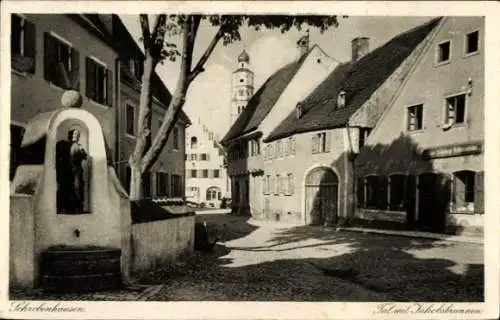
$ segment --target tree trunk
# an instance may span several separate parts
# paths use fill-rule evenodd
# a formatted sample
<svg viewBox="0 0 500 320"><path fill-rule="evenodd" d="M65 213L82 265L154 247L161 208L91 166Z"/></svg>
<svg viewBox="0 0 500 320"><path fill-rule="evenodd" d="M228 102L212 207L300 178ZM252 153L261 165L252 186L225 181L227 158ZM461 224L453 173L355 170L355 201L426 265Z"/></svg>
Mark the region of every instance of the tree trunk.
<svg viewBox="0 0 500 320"><path fill-rule="evenodd" d="M145 53L144 72L142 78L142 85L139 106L139 114L135 148L129 159L129 163L131 171L130 192L130 200L139 200L142 196L142 174L145 172L141 170L141 161L144 155L150 146L151 140L151 114L152 96L151 77L156 64L153 57L147 52Z"/></svg>
<svg viewBox="0 0 500 320"><path fill-rule="evenodd" d="M140 171L140 166L139 164L135 164L135 165L131 163L130 166L131 171L130 188L130 200L135 201L133 200L138 200L142 198L142 176L143 176Z"/></svg>

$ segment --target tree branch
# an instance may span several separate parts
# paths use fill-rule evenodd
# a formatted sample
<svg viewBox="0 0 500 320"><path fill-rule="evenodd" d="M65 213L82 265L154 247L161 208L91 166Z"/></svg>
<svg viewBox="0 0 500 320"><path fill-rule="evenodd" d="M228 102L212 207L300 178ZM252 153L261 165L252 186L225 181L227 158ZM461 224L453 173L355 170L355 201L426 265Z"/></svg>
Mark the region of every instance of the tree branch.
<svg viewBox="0 0 500 320"><path fill-rule="evenodd" d="M163 48L164 44L166 30L165 26L166 22L166 16L165 14L161 14L157 17L156 21L151 37L151 48L153 57L157 58L159 60L161 52Z"/></svg>
<svg viewBox="0 0 500 320"><path fill-rule="evenodd" d="M139 17L142 33L143 42L145 51L149 50L150 44L150 33L149 22L147 14L140 14Z"/></svg>
<svg viewBox="0 0 500 320"><path fill-rule="evenodd" d="M210 43L202 56L196 65L190 73L188 77L188 83L191 83L196 77L197 76L204 71L204 66L206 62L211 55L213 51L224 34L221 27L219 29Z"/></svg>

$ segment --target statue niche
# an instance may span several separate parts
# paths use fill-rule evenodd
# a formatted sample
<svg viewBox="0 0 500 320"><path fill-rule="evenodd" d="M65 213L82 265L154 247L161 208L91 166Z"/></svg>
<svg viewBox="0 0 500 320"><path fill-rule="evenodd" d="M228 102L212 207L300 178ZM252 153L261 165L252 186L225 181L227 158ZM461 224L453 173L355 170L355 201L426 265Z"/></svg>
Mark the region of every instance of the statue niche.
<svg viewBox="0 0 500 320"><path fill-rule="evenodd" d="M74 127L69 130L68 135L68 139L57 142L56 147L56 166L57 188L57 212L60 214L79 214L86 213L84 209L85 199L85 185L83 163L89 156L84 148L80 143L80 131Z"/></svg>

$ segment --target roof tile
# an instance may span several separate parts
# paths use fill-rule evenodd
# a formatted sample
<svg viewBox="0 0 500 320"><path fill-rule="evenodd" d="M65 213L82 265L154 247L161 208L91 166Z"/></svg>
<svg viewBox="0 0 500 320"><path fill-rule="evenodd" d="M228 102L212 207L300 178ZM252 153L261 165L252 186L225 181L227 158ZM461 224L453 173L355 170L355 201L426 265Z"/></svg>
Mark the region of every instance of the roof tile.
<svg viewBox="0 0 500 320"><path fill-rule="evenodd" d="M290 113L263 141L269 142L298 133L333 128L345 125L349 119L388 78L438 24L441 18L435 18L424 24L416 27L395 37L384 45L371 52L357 61L340 64L301 104L303 109L303 114L301 118L297 119L295 111ZM336 108L337 95L341 90L346 91L346 105L342 108Z"/></svg>

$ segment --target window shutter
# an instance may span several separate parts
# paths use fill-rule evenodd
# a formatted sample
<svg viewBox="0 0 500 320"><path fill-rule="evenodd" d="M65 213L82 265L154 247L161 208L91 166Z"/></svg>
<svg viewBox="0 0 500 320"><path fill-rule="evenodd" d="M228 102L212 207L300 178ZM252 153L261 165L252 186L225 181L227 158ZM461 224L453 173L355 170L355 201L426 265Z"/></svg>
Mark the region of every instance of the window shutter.
<svg viewBox="0 0 500 320"><path fill-rule="evenodd" d="M330 152L331 146L331 132L325 132L325 150L323 151L327 152Z"/></svg>
<svg viewBox="0 0 500 320"><path fill-rule="evenodd" d="M318 139L317 135L313 135L312 140L312 153L314 154L318 152Z"/></svg>
<svg viewBox="0 0 500 320"><path fill-rule="evenodd" d="M80 89L79 68L80 64L79 59L79 51L72 47L71 52L71 57L72 71L70 77L70 84L72 89L79 91Z"/></svg>
<svg viewBox="0 0 500 320"><path fill-rule="evenodd" d="M365 201L364 196L365 192L364 187L365 187L364 182L364 178L358 178L357 181L357 189L356 187L357 195L357 206L360 208L364 208L365 206Z"/></svg>
<svg viewBox="0 0 500 320"><path fill-rule="evenodd" d="M109 106L113 106L113 99L114 95L113 88L113 73L109 68L107 71L107 78L106 76L107 84L107 105Z"/></svg>
<svg viewBox="0 0 500 320"><path fill-rule="evenodd" d="M292 138L291 143L291 149L290 153L293 155L295 155L296 146L295 139L296 138Z"/></svg>
<svg viewBox="0 0 500 320"><path fill-rule="evenodd" d="M86 71L85 75L86 81L86 96L94 100L96 99L96 88L95 84L96 72L95 63L88 56L86 59Z"/></svg>
<svg viewBox="0 0 500 320"><path fill-rule="evenodd" d="M475 190L474 201L475 199L474 207L474 211L475 213L480 214L484 213L484 171L481 171L476 173L475 178Z"/></svg>
<svg viewBox="0 0 500 320"><path fill-rule="evenodd" d="M25 50L25 56L31 58L32 61L29 69L28 72L33 73L35 72L36 54L36 31L35 26L32 22L26 21L25 22L25 44L24 42Z"/></svg>
<svg viewBox="0 0 500 320"><path fill-rule="evenodd" d="M55 42L52 36L48 32L44 32L44 79L48 81L50 81L54 78L52 76L55 71L54 60L55 62Z"/></svg>

